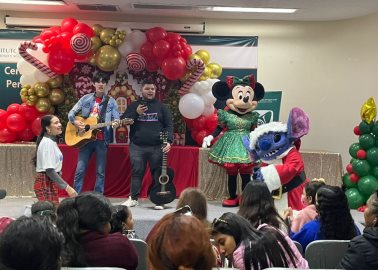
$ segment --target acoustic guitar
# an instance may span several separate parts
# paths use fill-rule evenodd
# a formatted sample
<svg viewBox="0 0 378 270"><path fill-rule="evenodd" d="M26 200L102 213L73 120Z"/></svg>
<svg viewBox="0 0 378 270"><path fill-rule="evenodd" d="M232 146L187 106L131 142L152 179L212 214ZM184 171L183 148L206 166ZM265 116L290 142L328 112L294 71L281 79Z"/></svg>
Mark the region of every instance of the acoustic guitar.
<svg viewBox="0 0 378 270"><path fill-rule="evenodd" d="M75 120L79 120L83 122L85 126L84 125L84 130L80 131L77 127L70 122L67 123L65 134L65 141L68 146L80 147L87 143L96 139L96 135L100 128L112 125L115 121L106 122L102 123L97 123L97 117L92 117L84 118L76 115ZM129 124L133 122L133 120L128 118L120 120L120 124Z"/></svg>
<svg viewBox="0 0 378 270"><path fill-rule="evenodd" d="M157 205L167 204L173 201L176 197L176 189L173 183L174 173L172 169L167 167L167 154L163 152L162 164L161 168L155 169L153 173L153 182L149 189L149 197L152 202ZM167 132L160 132L160 136L163 142L164 147L167 143L167 139L168 135Z"/></svg>

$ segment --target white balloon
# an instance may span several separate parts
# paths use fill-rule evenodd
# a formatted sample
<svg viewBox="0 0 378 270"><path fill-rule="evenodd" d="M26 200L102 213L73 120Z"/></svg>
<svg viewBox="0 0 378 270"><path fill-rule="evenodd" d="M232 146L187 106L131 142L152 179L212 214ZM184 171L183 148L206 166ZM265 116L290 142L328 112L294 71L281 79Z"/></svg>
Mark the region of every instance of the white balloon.
<svg viewBox="0 0 378 270"><path fill-rule="evenodd" d="M179 110L181 114L185 117L189 119L194 119L198 117L204 112L205 106L203 99L198 95L193 93L188 93L180 98L179 105Z"/></svg>
<svg viewBox="0 0 378 270"><path fill-rule="evenodd" d="M125 31L126 35L127 35L133 31L127 26L128 25L122 24L118 26L116 30L117 31Z"/></svg>
<svg viewBox="0 0 378 270"><path fill-rule="evenodd" d="M35 71L33 73L34 79L39 82L46 82L51 78L39 70L35 69Z"/></svg>
<svg viewBox="0 0 378 270"><path fill-rule="evenodd" d="M203 100L206 105L212 105L216 102L216 98L213 96L212 91L210 91L205 94L201 96Z"/></svg>
<svg viewBox="0 0 378 270"><path fill-rule="evenodd" d="M202 115L206 116L206 117L211 115L212 114L213 114L215 109L213 105L206 105L204 109L204 113L203 111Z"/></svg>
<svg viewBox="0 0 378 270"><path fill-rule="evenodd" d="M127 36L125 37L129 40L130 40L133 46L133 50L139 52L140 48L147 40L146 36L142 31L138 30L135 30Z"/></svg>
<svg viewBox="0 0 378 270"><path fill-rule="evenodd" d="M34 66L33 66L29 63L24 60L25 59L20 59L17 64L17 68L19 73L22 75L27 74L33 72L34 68L35 70Z"/></svg>
<svg viewBox="0 0 378 270"><path fill-rule="evenodd" d="M212 90L211 89L210 84L206 81L200 81L199 84L198 89L199 87L199 94L202 95L203 95L208 92Z"/></svg>
<svg viewBox="0 0 378 270"><path fill-rule="evenodd" d="M32 85L37 82L33 75L34 74L26 74L28 75L23 75L20 77L20 81L21 85L23 85L27 84Z"/></svg>
<svg viewBox="0 0 378 270"><path fill-rule="evenodd" d="M130 41L124 41L118 48L118 50L121 54L124 58L125 57L130 53L133 51L133 46Z"/></svg>

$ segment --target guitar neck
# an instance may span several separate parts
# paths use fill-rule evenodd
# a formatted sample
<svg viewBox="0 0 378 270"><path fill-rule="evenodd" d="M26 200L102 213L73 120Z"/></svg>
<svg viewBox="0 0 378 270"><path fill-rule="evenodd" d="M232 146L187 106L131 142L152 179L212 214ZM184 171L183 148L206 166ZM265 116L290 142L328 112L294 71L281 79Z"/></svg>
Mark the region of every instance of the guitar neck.
<svg viewBox="0 0 378 270"><path fill-rule="evenodd" d="M162 175L167 175L167 154L165 153L163 153L162 160L162 165L161 169L162 171Z"/></svg>
<svg viewBox="0 0 378 270"><path fill-rule="evenodd" d="M113 122L111 120L110 122L106 122L93 125L90 125L89 131L90 130L92 130L108 126L112 125Z"/></svg>

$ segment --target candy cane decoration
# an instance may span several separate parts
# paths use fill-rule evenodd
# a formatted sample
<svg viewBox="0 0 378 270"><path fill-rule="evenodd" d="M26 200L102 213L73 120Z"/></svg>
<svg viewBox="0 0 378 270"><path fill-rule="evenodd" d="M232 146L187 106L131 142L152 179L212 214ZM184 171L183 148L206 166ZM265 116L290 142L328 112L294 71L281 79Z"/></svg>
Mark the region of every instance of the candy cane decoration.
<svg viewBox="0 0 378 270"><path fill-rule="evenodd" d="M128 63L129 70L132 70L136 72L139 72L145 69L146 65L146 62L145 57L140 54L136 53L129 53L126 57L127 65Z"/></svg>
<svg viewBox="0 0 378 270"><path fill-rule="evenodd" d="M192 60L188 61L186 66L189 70L196 66L197 68L195 72L186 80L183 86L179 89L179 93L181 96L187 94L192 86L193 86L203 72L205 68L205 66L204 62L200 59L190 59Z"/></svg>
<svg viewBox="0 0 378 270"><path fill-rule="evenodd" d="M31 64L40 71L47 75L48 77L53 78L57 77L59 75L50 69L50 68L35 57L28 53L27 50L28 48L33 50L37 50L38 48L36 44L32 42L28 41L24 41L26 42L22 42L18 48L20 56L26 61Z"/></svg>

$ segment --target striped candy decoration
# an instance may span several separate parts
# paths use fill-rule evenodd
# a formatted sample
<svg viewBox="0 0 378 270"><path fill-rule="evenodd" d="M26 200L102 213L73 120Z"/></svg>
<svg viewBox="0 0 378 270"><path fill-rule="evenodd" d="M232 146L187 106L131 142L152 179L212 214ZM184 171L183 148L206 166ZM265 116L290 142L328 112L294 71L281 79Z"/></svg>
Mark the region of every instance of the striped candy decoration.
<svg viewBox="0 0 378 270"><path fill-rule="evenodd" d="M71 38L70 43L71 49L77 54L82 55L87 53L90 51L92 44L91 45L91 40L85 34L79 33L77 34L76 34Z"/></svg>
<svg viewBox="0 0 378 270"><path fill-rule="evenodd" d="M187 94L192 86L193 86L203 72L205 68L205 66L204 62L200 59L192 59L188 61L186 66L188 70L192 69L193 67L197 67L196 71L188 78L179 90L179 93L181 96Z"/></svg>
<svg viewBox="0 0 378 270"><path fill-rule="evenodd" d="M128 63L129 70L132 70L136 72L139 72L145 69L146 65L146 59L141 54L135 53L129 53L126 57L127 65Z"/></svg>
<svg viewBox="0 0 378 270"><path fill-rule="evenodd" d="M22 58L26 61L31 64L40 71L47 75L48 77L53 78L57 77L59 75L53 71L46 65L39 60L38 59L27 52L27 49L37 50L38 48L36 44L32 42L28 41L25 41L20 44L18 48L19 53Z"/></svg>

